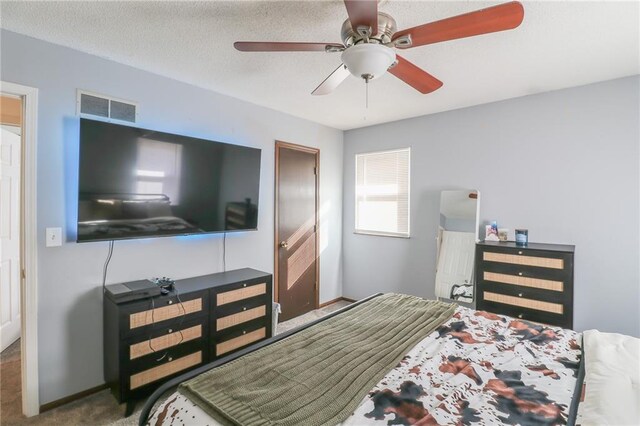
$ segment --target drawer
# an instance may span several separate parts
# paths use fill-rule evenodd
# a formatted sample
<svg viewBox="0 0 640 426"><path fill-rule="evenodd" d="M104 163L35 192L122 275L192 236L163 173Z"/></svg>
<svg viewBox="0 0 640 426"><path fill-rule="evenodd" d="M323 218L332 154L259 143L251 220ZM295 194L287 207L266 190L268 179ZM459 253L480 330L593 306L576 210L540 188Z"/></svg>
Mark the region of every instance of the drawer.
<svg viewBox="0 0 640 426"><path fill-rule="evenodd" d="M520 277L538 278L547 280L567 282L571 280L571 271L564 269L545 268L507 263L493 262L478 260L478 267L480 271L492 272Z"/></svg>
<svg viewBox="0 0 640 426"><path fill-rule="evenodd" d="M195 340L202 339L208 336L207 327L207 323L205 319L199 319L187 321L183 321L177 320L169 323L161 329L156 329L152 331L146 336L139 336L132 339L128 339L123 346L126 352L125 358L129 360L137 359L156 352L161 352L173 347Z"/></svg>
<svg viewBox="0 0 640 426"><path fill-rule="evenodd" d="M124 354L125 358L121 367L122 371L131 374L137 373L182 357L194 352L201 351L206 355L207 344L205 339L193 339L192 340L160 350L154 346L155 350L143 356L132 359L126 359L127 353ZM204 355L203 360L208 359Z"/></svg>
<svg viewBox="0 0 640 426"><path fill-rule="evenodd" d="M129 376L129 390L135 390L155 382L166 379L178 373L188 370L201 364L205 358L203 349L198 351L174 358L169 356L166 357L166 361L161 364L136 373Z"/></svg>
<svg viewBox="0 0 640 426"><path fill-rule="evenodd" d="M157 297L132 305L123 310L124 317L122 323L124 329L121 331L126 335L141 334L148 333L150 329L165 326L167 321L184 319L185 320L202 315L206 315L206 309L208 300L207 296L207 292L201 292L194 295Z"/></svg>
<svg viewBox="0 0 640 426"><path fill-rule="evenodd" d="M222 306L213 307L212 311L213 317L217 319L228 316L262 306L265 307L269 304L266 295L259 296L241 300L233 303L226 304Z"/></svg>
<svg viewBox="0 0 640 426"><path fill-rule="evenodd" d="M509 316L517 319L521 319L540 323L545 325L549 325L566 328L571 328L571 318L566 315L560 315L542 311L531 310L526 308L500 304L486 301L478 305L478 310L483 310Z"/></svg>
<svg viewBox="0 0 640 426"><path fill-rule="evenodd" d="M222 342L239 336L263 327L267 327L267 336L270 337L271 322L266 316L250 320L246 322L226 328L220 331L212 330L212 336L214 336L215 342Z"/></svg>
<svg viewBox="0 0 640 426"><path fill-rule="evenodd" d="M494 282L481 281L477 286L479 294L483 294L486 292L496 293L502 295L515 296L515 297L555 303L568 303L571 299L571 294L567 292L560 292L554 291L502 283Z"/></svg>
<svg viewBox="0 0 640 426"><path fill-rule="evenodd" d="M251 344L259 341L267 337L267 326L263 323L258 323L254 326L259 327L254 329L248 325L246 328L242 328L225 335L222 339L215 339L214 350L215 356L218 357Z"/></svg>
<svg viewBox="0 0 640 426"><path fill-rule="evenodd" d="M482 248L479 254L479 261L494 263L516 265L559 270L568 269L572 269L573 265L573 254L566 252L547 251L522 248L521 249L492 247L493 248Z"/></svg>
<svg viewBox="0 0 640 426"><path fill-rule="evenodd" d="M539 311L542 311L560 315L564 314L564 305L561 303L552 302L524 297L521 297L507 294L503 294L485 290L482 293L482 299L485 301L491 302Z"/></svg>
<svg viewBox="0 0 640 426"><path fill-rule="evenodd" d="M218 289L214 297L214 306L221 306L240 301L267 294L268 288L266 282L261 282L257 283L241 283L225 286L224 289Z"/></svg>
<svg viewBox="0 0 640 426"><path fill-rule="evenodd" d="M250 321L256 319L266 317L267 309L265 303L258 306L251 308L243 307L242 311L229 315L218 318L215 323L216 331L224 330Z"/></svg>
<svg viewBox="0 0 640 426"><path fill-rule="evenodd" d="M520 287L558 292L562 293L565 289L565 284L563 280L559 280L545 279L537 277L530 277L523 274L524 273L508 274L484 270L480 278L486 282L500 283Z"/></svg>
<svg viewBox="0 0 640 426"><path fill-rule="evenodd" d="M538 252L534 255L528 251L517 251L504 253L489 251L484 251L482 254L482 261L494 262L537 267L555 269L566 269L566 262L562 255L542 253Z"/></svg>

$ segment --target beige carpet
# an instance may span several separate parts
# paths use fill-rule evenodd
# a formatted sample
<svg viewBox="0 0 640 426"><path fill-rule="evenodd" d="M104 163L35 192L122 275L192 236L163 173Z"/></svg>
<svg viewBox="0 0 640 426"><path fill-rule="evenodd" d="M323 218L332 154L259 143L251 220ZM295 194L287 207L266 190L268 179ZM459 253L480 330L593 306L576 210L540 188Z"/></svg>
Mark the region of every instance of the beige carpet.
<svg viewBox="0 0 640 426"><path fill-rule="evenodd" d="M138 418L144 402L139 402L133 415L124 419L124 404L119 406L109 390L104 390L84 398L46 412L31 418L26 418L21 414L20 383L20 350L19 342L3 352L1 359L1 390L0 425L87 425L96 426L100 425L127 426L137 425ZM281 333L308 322L312 321L349 304L348 302L341 301L279 324L275 333Z"/></svg>
<svg viewBox="0 0 640 426"><path fill-rule="evenodd" d="M21 377L20 338L18 340L5 349L0 355L0 423L4 425L6 419L22 418L21 411Z"/></svg>
<svg viewBox="0 0 640 426"><path fill-rule="evenodd" d="M347 306L351 303L344 301L340 301L320 309L309 312L308 313L279 324L278 325L276 330L276 334L278 334L314 320L322 317L343 307Z"/></svg>

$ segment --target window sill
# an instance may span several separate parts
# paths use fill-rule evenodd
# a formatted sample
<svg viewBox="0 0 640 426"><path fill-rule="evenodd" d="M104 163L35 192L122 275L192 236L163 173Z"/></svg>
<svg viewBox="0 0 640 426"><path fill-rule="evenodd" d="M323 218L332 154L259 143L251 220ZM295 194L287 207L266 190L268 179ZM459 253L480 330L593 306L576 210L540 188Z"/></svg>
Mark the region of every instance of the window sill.
<svg viewBox="0 0 640 426"><path fill-rule="evenodd" d="M398 234L380 232L370 231L354 231L354 234L361 235L373 236L384 237L388 237L406 239L410 239L410 235Z"/></svg>

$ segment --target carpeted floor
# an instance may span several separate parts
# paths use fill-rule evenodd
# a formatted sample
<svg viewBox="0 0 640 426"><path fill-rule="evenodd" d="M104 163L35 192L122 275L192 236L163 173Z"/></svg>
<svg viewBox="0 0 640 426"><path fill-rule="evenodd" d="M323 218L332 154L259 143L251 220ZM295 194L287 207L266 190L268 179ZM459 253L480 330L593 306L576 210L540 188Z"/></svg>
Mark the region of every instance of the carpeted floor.
<svg viewBox="0 0 640 426"><path fill-rule="evenodd" d="M0 359L1 366L0 375L1 400L0 413L0 425L92 425L131 426L136 425L143 402L139 403L136 410L132 416L124 418L124 405L119 406L109 390L104 390L94 394L31 418L25 418L21 413L20 378L20 345L19 341L2 352ZM279 324L276 332L280 333L314 320L349 304L349 302L340 301L320 309L312 311L304 315Z"/></svg>
<svg viewBox="0 0 640 426"><path fill-rule="evenodd" d="M18 340L5 349L0 355L0 423L4 425L6 419L17 418L21 417L21 377L20 338Z"/></svg>

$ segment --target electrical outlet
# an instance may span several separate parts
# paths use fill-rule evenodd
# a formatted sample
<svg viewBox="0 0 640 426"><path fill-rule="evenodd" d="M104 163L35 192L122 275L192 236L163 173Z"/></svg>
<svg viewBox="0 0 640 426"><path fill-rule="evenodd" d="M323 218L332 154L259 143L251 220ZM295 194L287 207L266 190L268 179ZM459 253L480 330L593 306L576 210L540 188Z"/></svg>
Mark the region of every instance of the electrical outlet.
<svg viewBox="0 0 640 426"><path fill-rule="evenodd" d="M62 245L62 228L46 228L46 247L56 247Z"/></svg>

